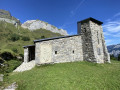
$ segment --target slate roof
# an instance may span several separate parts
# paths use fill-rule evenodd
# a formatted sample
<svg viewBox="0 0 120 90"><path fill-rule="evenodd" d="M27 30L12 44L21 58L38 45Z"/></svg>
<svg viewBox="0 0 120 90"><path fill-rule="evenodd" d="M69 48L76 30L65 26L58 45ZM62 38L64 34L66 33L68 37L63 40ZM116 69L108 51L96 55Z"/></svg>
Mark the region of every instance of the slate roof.
<svg viewBox="0 0 120 90"><path fill-rule="evenodd" d="M63 38L66 38L76 36L80 36L77 34L75 35L62 36L58 37L48 38L36 40L34 40L34 43L39 42L51 40Z"/></svg>
<svg viewBox="0 0 120 90"><path fill-rule="evenodd" d="M23 46L23 48L25 48L34 46L36 45L26 45L28 46Z"/></svg>
<svg viewBox="0 0 120 90"><path fill-rule="evenodd" d="M102 22L91 17L86 19L76 22L79 23L85 22L90 20L100 25L104 23Z"/></svg>

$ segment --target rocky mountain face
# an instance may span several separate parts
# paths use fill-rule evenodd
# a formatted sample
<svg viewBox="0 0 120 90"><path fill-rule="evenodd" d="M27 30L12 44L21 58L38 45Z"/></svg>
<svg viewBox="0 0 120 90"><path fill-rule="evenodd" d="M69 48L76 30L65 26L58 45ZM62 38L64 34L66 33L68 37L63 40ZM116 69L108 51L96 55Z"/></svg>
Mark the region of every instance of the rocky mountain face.
<svg viewBox="0 0 120 90"><path fill-rule="evenodd" d="M21 25L21 23L19 22L21 21L15 18L16 17L11 16L10 12L5 10L0 9L0 21L4 21L10 23L11 23L17 26L18 25L20 25L22 26L21 27L29 29L31 31L39 29L42 29L40 28L48 30L52 32L61 34L62 35L68 35L66 31L67 30L59 29L56 27L50 24L49 24L46 22L38 20L29 20L25 22Z"/></svg>
<svg viewBox="0 0 120 90"><path fill-rule="evenodd" d="M55 33L60 33L62 35L68 35L66 31L67 30L59 29L56 27L50 24L49 24L46 22L38 20L29 20L25 22L21 25L23 28L27 28L32 31L37 29L41 29L40 28L48 30Z"/></svg>
<svg viewBox="0 0 120 90"><path fill-rule="evenodd" d="M108 51L110 54L110 55L114 55L115 57L119 57L118 56L120 53L120 44L116 44L118 45L112 45L108 46L107 45Z"/></svg>
<svg viewBox="0 0 120 90"><path fill-rule="evenodd" d="M0 21L5 21L9 23L11 23L15 25L20 25L20 21L14 17L12 16L11 15L9 11L4 10L0 9Z"/></svg>

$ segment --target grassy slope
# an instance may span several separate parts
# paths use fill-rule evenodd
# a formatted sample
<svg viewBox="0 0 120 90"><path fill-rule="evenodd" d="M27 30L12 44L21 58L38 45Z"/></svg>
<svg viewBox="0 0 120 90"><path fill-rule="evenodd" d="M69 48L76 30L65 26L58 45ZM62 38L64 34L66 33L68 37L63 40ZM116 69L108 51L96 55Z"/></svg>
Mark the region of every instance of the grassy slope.
<svg viewBox="0 0 120 90"><path fill-rule="evenodd" d="M61 35L57 33L53 33L47 30L39 29L40 30L30 31L26 29L21 28L20 26L16 28L14 25L8 23L2 22L0 22L0 52L7 49L7 50L11 50L15 48L16 49L18 49L18 54L23 54L23 46L25 45L29 45L33 44L33 40L37 39L41 39L41 36L45 36L45 38L60 36L61 36ZM20 40L14 42L8 39L14 34L16 34L20 36L21 37L25 36L30 37L30 41L26 41Z"/></svg>
<svg viewBox="0 0 120 90"><path fill-rule="evenodd" d="M112 61L112 63L110 64L98 64L87 62L82 62L64 63L60 64L48 65L36 67L29 71L27 71L20 73L11 73L8 80L6 80L10 82L9 83L16 81L18 84L19 85L18 90L104 90L120 90L120 62L116 61Z"/></svg>

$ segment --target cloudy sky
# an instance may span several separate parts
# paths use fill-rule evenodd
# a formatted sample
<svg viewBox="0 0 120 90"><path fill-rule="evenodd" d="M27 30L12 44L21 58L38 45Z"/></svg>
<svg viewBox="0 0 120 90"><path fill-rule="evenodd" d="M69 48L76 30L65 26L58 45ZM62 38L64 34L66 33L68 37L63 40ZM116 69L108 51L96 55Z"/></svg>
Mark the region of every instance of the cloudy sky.
<svg viewBox="0 0 120 90"><path fill-rule="evenodd" d="M39 19L43 21L45 21L59 28L63 28L63 29L67 30L68 33L72 35L77 33L77 21L79 21L85 19L89 17L92 17L103 22L103 27L106 43L107 45L116 44L120 43L120 0L0 0L0 9L4 9L10 11L12 15L13 16L19 19L20 19L21 23L25 22L27 20L34 20Z"/></svg>

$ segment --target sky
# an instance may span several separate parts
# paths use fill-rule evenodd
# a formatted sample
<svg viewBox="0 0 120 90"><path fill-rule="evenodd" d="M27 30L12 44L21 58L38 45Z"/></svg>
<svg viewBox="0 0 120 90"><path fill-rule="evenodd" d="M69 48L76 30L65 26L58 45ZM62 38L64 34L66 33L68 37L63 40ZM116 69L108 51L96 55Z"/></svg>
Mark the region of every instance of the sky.
<svg viewBox="0 0 120 90"><path fill-rule="evenodd" d="M34 20L38 19L49 23L59 28L61 28L67 30L68 34L73 35L73 34L77 34L77 22L87 18L92 17L98 20L103 22L103 31L105 36L105 40L107 45L117 44L120 43L120 0L0 0L0 9L8 10L11 14L11 15L15 17L21 21L21 23L23 23L28 20Z"/></svg>

